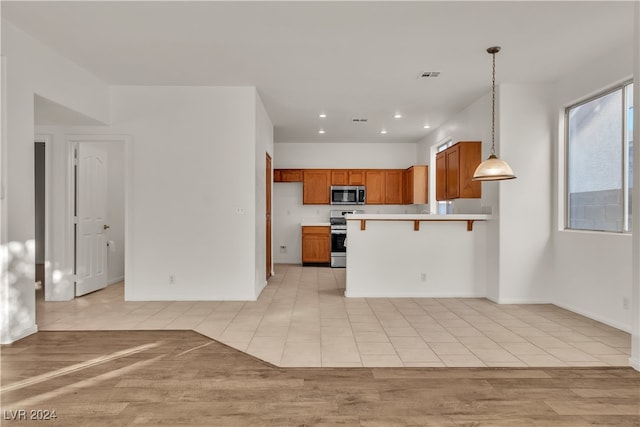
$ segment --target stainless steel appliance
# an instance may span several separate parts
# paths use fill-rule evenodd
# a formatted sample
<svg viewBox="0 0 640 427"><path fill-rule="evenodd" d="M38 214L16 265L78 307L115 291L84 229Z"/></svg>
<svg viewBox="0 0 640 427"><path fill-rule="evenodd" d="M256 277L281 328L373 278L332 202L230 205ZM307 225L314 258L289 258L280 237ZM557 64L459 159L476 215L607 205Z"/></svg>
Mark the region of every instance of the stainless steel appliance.
<svg viewBox="0 0 640 427"><path fill-rule="evenodd" d="M331 186L330 191L331 198L330 199L332 205L361 205L365 204L366 198L366 186Z"/></svg>
<svg viewBox="0 0 640 427"><path fill-rule="evenodd" d="M363 211L355 210L331 210L330 215L331 243L331 267L340 268L346 267L347 244L346 246L347 229L346 214L357 213L364 213Z"/></svg>

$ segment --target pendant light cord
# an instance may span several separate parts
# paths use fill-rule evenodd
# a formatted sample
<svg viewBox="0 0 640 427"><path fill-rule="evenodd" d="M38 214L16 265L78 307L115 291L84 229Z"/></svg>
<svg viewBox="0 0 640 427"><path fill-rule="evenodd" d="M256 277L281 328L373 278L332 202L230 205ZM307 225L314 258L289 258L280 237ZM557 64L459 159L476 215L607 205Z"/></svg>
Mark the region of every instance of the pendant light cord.
<svg viewBox="0 0 640 427"><path fill-rule="evenodd" d="M492 54L493 59L492 78L492 119L491 140L492 144L491 145L491 155L495 155L495 91L495 76L496 72L495 61L495 51Z"/></svg>

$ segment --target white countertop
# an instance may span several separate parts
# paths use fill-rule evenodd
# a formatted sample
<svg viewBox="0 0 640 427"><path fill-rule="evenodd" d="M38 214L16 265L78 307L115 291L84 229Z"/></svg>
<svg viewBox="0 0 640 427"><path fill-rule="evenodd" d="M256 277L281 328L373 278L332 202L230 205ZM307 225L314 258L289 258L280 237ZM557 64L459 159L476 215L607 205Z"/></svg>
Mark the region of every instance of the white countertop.
<svg viewBox="0 0 640 427"><path fill-rule="evenodd" d="M488 220L492 218L492 215L482 214L348 214L346 218L349 220L432 220L436 221L457 220Z"/></svg>
<svg viewBox="0 0 640 427"><path fill-rule="evenodd" d="M331 223L327 222L303 222L302 221L301 226L325 226L329 227Z"/></svg>

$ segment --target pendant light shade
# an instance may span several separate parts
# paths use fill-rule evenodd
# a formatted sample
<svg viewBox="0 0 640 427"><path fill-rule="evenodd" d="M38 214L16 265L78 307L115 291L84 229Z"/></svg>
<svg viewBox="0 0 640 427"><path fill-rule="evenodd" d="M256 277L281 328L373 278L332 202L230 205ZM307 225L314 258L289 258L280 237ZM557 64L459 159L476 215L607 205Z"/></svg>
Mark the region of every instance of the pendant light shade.
<svg viewBox="0 0 640 427"><path fill-rule="evenodd" d="M505 161L498 158L493 153L489 158L480 164L474 172L473 180L480 181L489 181L513 179L516 178L510 166Z"/></svg>
<svg viewBox="0 0 640 427"><path fill-rule="evenodd" d="M511 168L506 161L499 159L495 154L495 68L495 54L499 52L501 48L498 46L487 48L487 52L491 54L493 59L492 78L492 116L491 153L488 159L481 163L476 169L472 179L475 181L492 181L512 179L516 178Z"/></svg>

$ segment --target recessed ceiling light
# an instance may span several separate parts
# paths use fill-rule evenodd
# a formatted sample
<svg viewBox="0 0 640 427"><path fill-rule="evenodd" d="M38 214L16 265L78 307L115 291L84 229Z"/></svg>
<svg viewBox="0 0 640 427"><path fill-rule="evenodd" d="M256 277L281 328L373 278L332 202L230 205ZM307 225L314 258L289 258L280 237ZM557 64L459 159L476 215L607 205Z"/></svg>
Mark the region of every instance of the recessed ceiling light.
<svg viewBox="0 0 640 427"><path fill-rule="evenodd" d="M398 119L402 118L402 115L399 113L395 113L393 117L396 119Z"/></svg>
<svg viewBox="0 0 640 427"><path fill-rule="evenodd" d="M430 125L426 124L422 127L425 129L429 129L430 127Z"/></svg>
<svg viewBox="0 0 640 427"><path fill-rule="evenodd" d="M324 113L322 113L318 115L320 116L318 117L322 118L326 118L328 116Z"/></svg>
<svg viewBox="0 0 640 427"><path fill-rule="evenodd" d="M325 134L325 131L322 129L321 129L317 132L320 134Z"/></svg>
<svg viewBox="0 0 640 427"><path fill-rule="evenodd" d="M387 130L383 129L379 132L382 134L387 134Z"/></svg>

